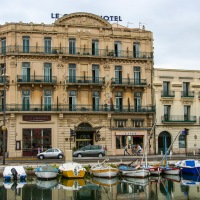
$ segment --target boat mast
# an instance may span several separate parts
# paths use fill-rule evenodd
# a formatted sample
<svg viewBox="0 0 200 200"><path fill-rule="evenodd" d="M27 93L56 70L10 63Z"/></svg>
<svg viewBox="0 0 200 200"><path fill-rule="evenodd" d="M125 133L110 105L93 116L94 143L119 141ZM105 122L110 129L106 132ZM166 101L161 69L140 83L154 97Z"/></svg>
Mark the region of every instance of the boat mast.
<svg viewBox="0 0 200 200"><path fill-rule="evenodd" d="M178 133L171 144L167 150L166 152L165 150L165 154L162 159L160 163L161 165L163 162L165 158L166 160L166 157L168 153L172 147L177 138L180 134L182 131L183 130L179 131ZM166 145L166 142L165 140L165 144ZM165 139L166 140L166 136ZM165 148L167 147L165 146Z"/></svg>

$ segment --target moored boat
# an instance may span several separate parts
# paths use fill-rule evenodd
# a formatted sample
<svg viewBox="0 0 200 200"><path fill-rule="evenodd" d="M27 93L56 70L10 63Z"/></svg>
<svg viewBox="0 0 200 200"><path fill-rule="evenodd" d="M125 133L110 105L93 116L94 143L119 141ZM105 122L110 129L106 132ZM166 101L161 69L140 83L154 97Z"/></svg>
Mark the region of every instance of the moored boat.
<svg viewBox="0 0 200 200"><path fill-rule="evenodd" d="M4 168L3 175L4 179L7 181L9 181L13 179L15 180L19 179L17 180L22 180L26 179L26 175L27 177L25 170L23 166L7 166Z"/></svg>
<svg viewBox="0 0 200 200"><path fill-rule="evenodd" d="M147 169L149 170L150 174L151 175L160 176L163 170L160 166L148 166Z"/></svg>
<svg viewBox="0 0 200 200"><path fill-rule="evenodd" d="M40 166L36 168L35 173L38 178L47 179L51 179L56 178L59 173L59 170L56 168L50 165L43 165L45 166Z"/></svg>
<svg viewBox="0 0 200 200"><path fill-rule="evenodd" d="M136 161L129 164L121 163L119 165L119 170L121 175L124 176L128 177L143 178L149 176L149 169L146 168L140 165L140 161L139 164L137 160Z"/></svg>
<svg viewBox="0 0 200 200"><path fill-rule="evenodd" d="M59 167L59 169L60 171L63 176L67 178L83 178L85 175L85 171L86 171L84 167L82 166L83 165L75 162L67 162L63 164Z"/></svg>
<svg viewBox="0 0 200 200"><path fill-rule="evenodd" d="M175 165L180 168L181 172L181 174L195 174L200 176L200 160L188 159L187 160L183 160L176 163Z"/></svg>
<svg viewBox="0 0 200 200"><path fill-rule="evenodd" d="M166 167L168 166L162 168L163 170L162 169L163 174L174 175L179 175L180 173L180 168L176 167Z"/></svg>
<svg viewBox="0 0 200 200"><path fill-rule="evenodd" d="M101 163L99 163L91 167L90 173L94 176L98 177L109 178L116 177L118 175L119 171L119 169L111 166L106 162L110 159L107 159L105 160Z"/></svg>

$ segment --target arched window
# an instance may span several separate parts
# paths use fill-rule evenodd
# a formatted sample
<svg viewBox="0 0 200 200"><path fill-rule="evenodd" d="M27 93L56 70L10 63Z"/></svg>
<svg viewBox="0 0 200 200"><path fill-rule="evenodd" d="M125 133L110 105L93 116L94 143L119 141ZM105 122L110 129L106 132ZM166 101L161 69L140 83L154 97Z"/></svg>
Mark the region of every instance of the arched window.
<svg viewBox="0 0 200 200"><path fill-rule="evenodd" d="M182 133L179 137L179 148L185 148L185 135L182 135Z"/></svg>

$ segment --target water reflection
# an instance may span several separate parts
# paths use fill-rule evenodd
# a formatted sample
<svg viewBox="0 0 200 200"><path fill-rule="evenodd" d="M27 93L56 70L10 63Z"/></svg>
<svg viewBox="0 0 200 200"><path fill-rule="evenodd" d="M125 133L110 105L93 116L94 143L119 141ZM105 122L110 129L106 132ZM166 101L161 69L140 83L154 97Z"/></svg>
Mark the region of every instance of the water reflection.
<svg viewBox="0 0 200 200"><path fill-rule="evenodd" d="M12 199L23 200L35 199L58 200L68 199L71 200L77 200L81 199L88 200L102 200L145 199L145 200L150 199L189 199L200 200L200 177L196 176L191 176L185 175L181 177L169 175L167 175L160 177L151 177L143 179L133 178L120 178L106 179L94 177L90 179L79 179L71 180L62 178L58 180L57 179L45 181L46 180L37 180L35 176L27 179L27 182L3 182L3 179L0 179L0 194L1 200L8 200Z"/></svg>

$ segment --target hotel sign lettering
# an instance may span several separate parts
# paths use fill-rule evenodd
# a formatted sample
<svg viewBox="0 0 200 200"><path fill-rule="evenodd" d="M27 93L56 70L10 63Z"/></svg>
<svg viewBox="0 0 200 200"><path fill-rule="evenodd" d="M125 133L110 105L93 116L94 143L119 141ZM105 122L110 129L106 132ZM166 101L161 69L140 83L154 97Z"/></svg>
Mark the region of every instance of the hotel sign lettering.
<svg viewBox="0 0 200 200"><path fill-rule="evenodd" d="M51 121L51 115L23 115L23 121L39 122L46 121Z"/></svg>
<svg viewBox="0 0 200 200"><path fill-rule="evenodd" d="M102 18L108 21L122 21L122 20L121 16L112 16L107 15L103 16L99 16ZM67 14L62 15L62 14L57 13L53 14L55 13L51 13L51 18L56 19L57 19L61 16L66 16Z"/></svg>

